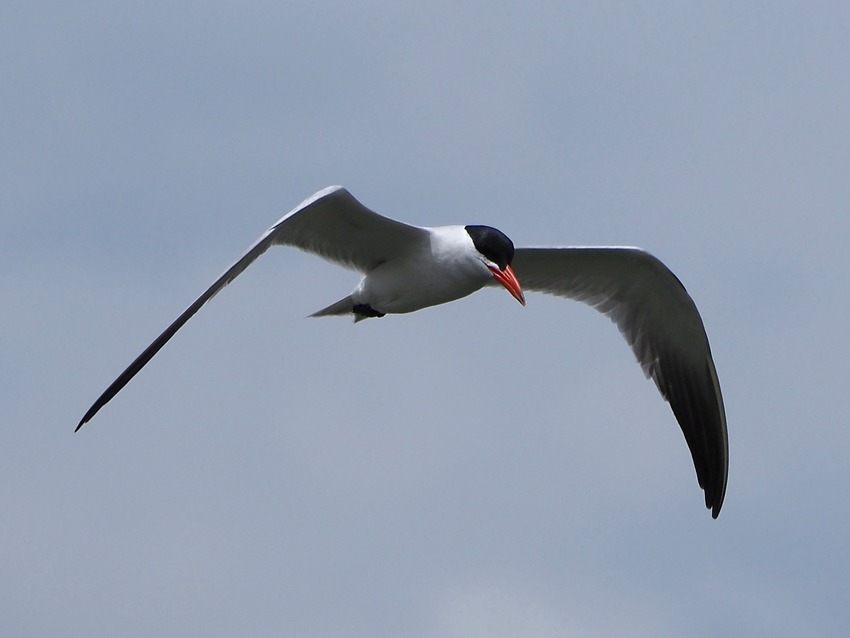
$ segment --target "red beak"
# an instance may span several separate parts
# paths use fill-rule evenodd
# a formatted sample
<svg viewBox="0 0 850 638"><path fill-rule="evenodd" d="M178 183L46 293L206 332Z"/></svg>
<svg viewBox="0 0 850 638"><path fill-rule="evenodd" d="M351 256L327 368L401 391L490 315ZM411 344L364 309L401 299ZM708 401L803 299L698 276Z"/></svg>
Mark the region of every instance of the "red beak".
<svg viewBox="0 0 850 638"><path fill-rule="evenodd" d="M525 301L523 292L520 284L512 268L509 264L504 270L499 270L498 268L489 266L494 278L521 304L525 307Z"/></svg>

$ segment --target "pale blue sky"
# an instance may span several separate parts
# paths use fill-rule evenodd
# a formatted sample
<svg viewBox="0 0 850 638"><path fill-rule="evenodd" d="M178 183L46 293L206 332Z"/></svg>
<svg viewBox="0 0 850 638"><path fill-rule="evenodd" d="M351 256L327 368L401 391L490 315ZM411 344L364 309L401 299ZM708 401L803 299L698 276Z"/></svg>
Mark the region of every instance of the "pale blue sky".
<svg viewBox="0 0 850 638"><path fill-rule="evenodd" d="M11 3L0 6L0 318L0 634L11 636L274 636L463 638L478 636L835 636L848 627L850 431L843 403L848 375L846 235L850 226L850 9L843 3L580 4L427 3ZM721 517L711 520L675 419L608 320L577 304L531 294L525 310L502 291L488 290L448 306L357 324L304 318L350 291L358 276L292 250L274 249L200 312L124 391L75 436L75 423L101 391L166 325L272 222L314 191L337 182L378 212L416 224L484 223L500 227L518 244L630 244L653 251L681 277L703 314L726 400L731 452L729 488Z"/></svg>

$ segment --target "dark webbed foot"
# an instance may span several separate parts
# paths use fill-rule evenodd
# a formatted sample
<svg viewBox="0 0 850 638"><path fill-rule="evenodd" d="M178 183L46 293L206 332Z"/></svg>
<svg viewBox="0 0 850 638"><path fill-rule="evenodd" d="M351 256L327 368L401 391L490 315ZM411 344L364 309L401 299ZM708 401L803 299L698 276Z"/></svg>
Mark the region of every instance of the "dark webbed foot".
<svg viewBox="0 0 850 638"><path fill-rule="evenodd" d="M385 316L385 313L381 313L377 311L367 304L357 304L353 306L352 311L356 316L357 320L369 317L377 317L379 318Z"/></svg>

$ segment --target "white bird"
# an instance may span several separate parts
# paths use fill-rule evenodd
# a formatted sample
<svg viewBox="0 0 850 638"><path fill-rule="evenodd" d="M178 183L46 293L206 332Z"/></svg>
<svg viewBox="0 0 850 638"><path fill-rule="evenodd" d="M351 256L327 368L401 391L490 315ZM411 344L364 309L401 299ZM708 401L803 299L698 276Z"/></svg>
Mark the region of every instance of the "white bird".
<svg viewBox="0 0 850 638"><path fill-rule="evenodd" d="M626 247L580 247L516 248L508 237L495 228L477 225L434 227L417 227L386 218L367 209L342 187L332 186L316 193L279 220L155 339L97 399L79 422L76 432L119 392L205 303L232 281L272 245L290 245L363 273L363 277L351 294L311 316L353 315L355 321L387 314L406 313L462 298L488 285L501 285L524 306L523 287L588 303L614 321L632 349L646 376L652 378L664 398L669 402L690 449L700 487L705 491L705 504L717 518L724 499L728 472L728 438L722 395L704 326L695 304L679 280L662 262L641 249Z"/></svg>

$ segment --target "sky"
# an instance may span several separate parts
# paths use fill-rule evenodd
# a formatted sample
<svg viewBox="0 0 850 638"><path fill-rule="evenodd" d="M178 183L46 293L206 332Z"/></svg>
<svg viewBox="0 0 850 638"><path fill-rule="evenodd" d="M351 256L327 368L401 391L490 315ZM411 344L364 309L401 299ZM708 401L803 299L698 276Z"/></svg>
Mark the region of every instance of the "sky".
<svg viewBox="0 0 850 638"><path fill-rule="evenodd" d="M850 11L846 3L746 3L254 2L10 2L0 5L0 630L3 636L495 637L520 636L835 636L849 625L850 430L841 397L847 393L850 163ZM306 316L350 292L359 276L292 249L273 248L197 314L132 382L79 433L72 433L80 417L117 374L273 222L316 190L340 183L374 211L417 225L483 223L503 229L517 245L637 245L657 255L680 277L702 311L724 395L730 439L729 483L723 511L712 521L675 418L608 319L579 304L531 293L524 309L502 290L489 289L445 306L363 322Z"/></svg>

